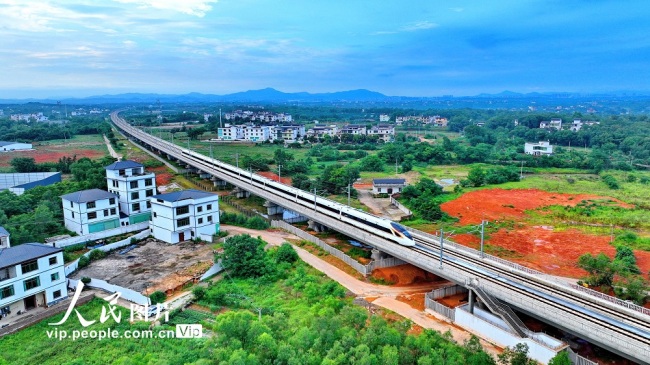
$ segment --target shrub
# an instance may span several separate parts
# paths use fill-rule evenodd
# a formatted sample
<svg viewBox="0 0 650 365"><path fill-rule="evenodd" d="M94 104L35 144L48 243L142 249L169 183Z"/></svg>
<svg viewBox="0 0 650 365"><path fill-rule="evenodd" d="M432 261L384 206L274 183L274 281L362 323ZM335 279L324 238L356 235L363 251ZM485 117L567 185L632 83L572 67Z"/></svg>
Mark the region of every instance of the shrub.
<svg viewBox="0 0 650 365"><path fill-rule="evenodd" d="M163 303L167 299L167 295L164 292L160 291L155 291L148 297L151 299L151 303L154 304Z"/></svg>
<svg viewBox="0 0 650 365"><path fill-rule="evenodd" d="M193 288L192 292L195 299L195 300L199 301L203 299L204 298L206 293L206 289L204 287L200 286L197 286Z"/></svg>
<svg viewBox="0 0 650 365"><path fill-rule="evenodd" d="M65 253L66 252L73 252L85 249L86 248L86 244L84 243L80 243L68 246L67 246L63 249Z"/></svg>
<svg viewBox="0 0 650 365"><path fill-rule="evenodd" d="M276 261L279 263L283 262L292 263L298 260L298 255L291 245L285 242L278 248L276 256Z"/></svg>
<svg viewBox="0 0 650 365"><path fill-rule="evenodd" d="M102 251L98 249L93 249L95 250L90 251L89 256L90 261L95 261L103 258L106 257L106 252Z"/></svg>
<svg viewBox="0 0 650 365"><path fill-rule="evenodd" d="M89 265L90 263L90 259L86 256L84 255L79 258L78 267L80 269L85 267Z"/></svg>
<svg viewBox="0 0 650 365"><path fill-rule="evenodd" d="M258 216L254 216L246 220L244 227L252 229L263 230L269 228L269 225L265 220Z"/></svg>
<svg viewBox="0 0 650 365"><path fill-rule="evenodd" d="M611 189L618 189L621 187L620 186L617 180L611 175L606 175L602 176L602 178L603 182Z"/></svg>
<svg viewBox="0 0 650 365"><path fill-rule="evenodd" d="M81 280L81 282L85 284L89 284L90 283L92 279L89 277L82 277Z"/></svg>

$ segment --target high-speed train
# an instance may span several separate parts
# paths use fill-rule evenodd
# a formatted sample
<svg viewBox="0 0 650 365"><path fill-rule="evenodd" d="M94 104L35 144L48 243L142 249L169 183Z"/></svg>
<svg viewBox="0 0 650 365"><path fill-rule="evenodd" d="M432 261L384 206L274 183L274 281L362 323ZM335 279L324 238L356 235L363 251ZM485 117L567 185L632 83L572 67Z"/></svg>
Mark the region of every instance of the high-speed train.
<svg viewBox="0 0 650 365"><path fill-rule="evenodd" d="M336 202L303 191L294 187L288 186L264 177L222 162L187 149L182 149L182 154L186 157L210 166L220 172L240 180L248 180L256 187L291 200L295 203L311 208L319 207L321 212L334 218L352 225L364 231L384 238L388 240L404 246L415 246L414 239L405 227L387 219L375 216Z"/></svg>

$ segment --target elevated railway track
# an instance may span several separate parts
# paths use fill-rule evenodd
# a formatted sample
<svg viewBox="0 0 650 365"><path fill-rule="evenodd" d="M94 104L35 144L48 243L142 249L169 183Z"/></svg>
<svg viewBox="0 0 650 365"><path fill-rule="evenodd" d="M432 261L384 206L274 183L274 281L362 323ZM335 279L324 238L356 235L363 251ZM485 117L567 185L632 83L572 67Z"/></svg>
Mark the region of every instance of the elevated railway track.
<svg viewBox="0 0 650 365"><path fill-rule="evenodd" d="M543 274L500 259L489 259L482 257L474 250L443 240L442 264L440 264L440 238L421 231L409 229L416 242L414 247L402 246L341 220L338 214L317 204L314 195L314 203L302 201L297 197L276 188L271 189L264 178L253 173L243 173L238 169L223 169L223 164L209 158L195 159L185 149L150 135L130 125L114 111L110 116L114 124L126 134L152 149L210 175L300 214L351 237L369 244L384 252L459 284L470 287L475 286L519 310L636 362L650 365L650 310L624 302L594 296L553 280Z"/></svg>

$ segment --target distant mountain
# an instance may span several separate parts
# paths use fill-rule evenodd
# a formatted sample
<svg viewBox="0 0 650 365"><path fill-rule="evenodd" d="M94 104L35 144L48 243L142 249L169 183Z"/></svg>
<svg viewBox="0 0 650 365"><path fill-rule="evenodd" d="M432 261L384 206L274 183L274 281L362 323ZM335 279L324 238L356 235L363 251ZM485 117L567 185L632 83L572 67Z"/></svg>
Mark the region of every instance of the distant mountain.
<svg viewBox="0 0 650 365"><path fill-rule="evenodd" d="M0 99L0 103L7 104L16 104L30 102L37 102L53 104L59 102L73 105L143 103L155 104L159 101L163 103L178 103L259 102L277 103L294 102L316 103L349 102L386 102L390 103L439 101L444 100L466 101L479 99L485 102L492 100L516 99L522 102L546 99L570 99L599 97L600 98L630 98L647 97L650 93L646 92L624 91L604 93L535 92L531 93L520 93L507 90L496 94L483 93L473 96L414 97L394 96L387 96L381 93L363 89L325 93L313 93L303 92L287 93L271 88L267 88L222 95L195 93L181 94L129 93L110 95L100 95L81 98L8 99Z"/></svg>

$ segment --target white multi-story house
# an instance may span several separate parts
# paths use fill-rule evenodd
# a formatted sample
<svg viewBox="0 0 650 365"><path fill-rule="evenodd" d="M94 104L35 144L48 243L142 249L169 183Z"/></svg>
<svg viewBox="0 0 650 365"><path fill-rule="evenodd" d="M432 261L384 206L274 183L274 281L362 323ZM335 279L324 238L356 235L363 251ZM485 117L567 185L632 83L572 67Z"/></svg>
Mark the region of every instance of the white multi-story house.
<svg viewBox="0 0 650 365"><path fill-rule="evenodd" d="M243 138L248 141L257 142L264 142L270 139L270 126L263 126L247 125L243 127Z"/></svg>
<svg viewBox="0 0 650 365"><path fill-rule="evenodd" d="M379 119L380 123L390 122L390 116L387 114L380 114Z"/></svg>
<svg viewBox="0 0 650 365"><path fill-rule="evenodd" d="M0 316L15 316L35 308L49 306L68 297L64 270L63 249L52 247L37 243L26 243L13 247L0 249Z"/></svg>
<svg viewBox="0 0 650 365"><path fill-rule="evenodd" d="M65 227L69 230L77 233L80 235L87 235L92 233L120 227L120 215L117 195L100 189L91 189L89 190L79 191L61 196Z"/></svg>
<svg viewBox="0 0 650 365"><path fill-rule="evenodd" d="M544 121L540 122L540 124L539 128L544 129L550 129L552 128L557 130L561 130L562 128L562 119L560 118L553 118L549 121Z"/></svg>
<svg viewBox="0 0 650 365"><path fill-rule="evenodd" d="M210 241L213 235L219 232L219 218L218 195L198 190L186 190L156 195L151 198L152 208L152 215L150 223L150 227L155 238L169 243L174 244L187 240L198 238Z"/></svg>
<svg viewBox="0 0 650 365"><path fill-rule="evenodd" d="M0 226L0 249L10 248L10 234L5 228Z"/></svg>
<svg viewBox="0 0 650 365"><path fill-rule="evenodd" d="M551 155L553 152L553 146L547 141L541 141L537 143L532 143L526 142L524 147L524 151L526 154L538 156L539 155Z"/></svg>
<svg viewBox="0 0 650 365"><path fill-rule="evenodd" d="M244 133L243 126L239 125L235 125L225 124L225 126L217 129L218 139L225 140L240 140L244 138Z"/></svg>
<svg viewBox="0 0 650 365"><path fill-rule="evenodd" d="M118 161L106 167L106 171L107 183L109 191L119 196L120 211L128 217L128 222L122 222L123 225L132 224L149 221L151 210L151 205L148 199L157 193L156 188L155 174L145 172L143 165L134 161L127 160L125 161Z"/></svg>
<svg viewBox="0 0 650 365"><path fill-rule="evenodd" d="M329 126L315 126L307 132L308 137L309 136L314 136L318 138L320 138L326 135L333 136L337 135L338 131L338 127L335 125L331 125Z"/></svg>
<svg viewBox="0 0 650 365"><path fill-rule="evenodd" d="M305 127L301 125L286 125L282 126L276 126L272 127L271 132L271 141L280 140L286 143L292 143L296 142L306 135Z"/></svg>
<svg viewBox="0 0 650 365"><path fill-rule="evenodd" d="M341 129L340 133L343 134L361 135L365 135L366 133L366 127L361 125L347 125Z"/></svg>
<svg viewBox="0 0 650 365"><path fill-rule="evenodd" d="M395 134L395 130L394 126L390 125L377 125L379 126L374 126L370 128L367 132L368 135L373 136L377 136L386 143L394 139Z"/></svg>

